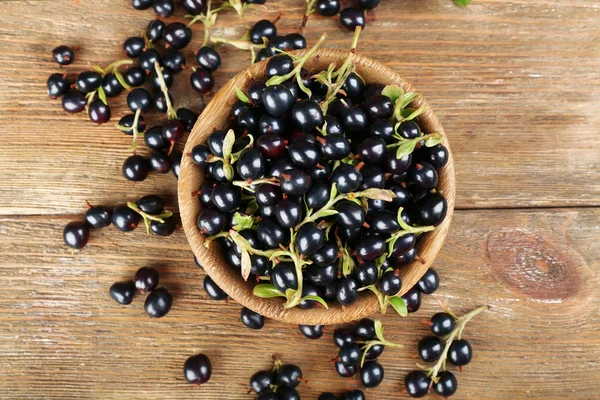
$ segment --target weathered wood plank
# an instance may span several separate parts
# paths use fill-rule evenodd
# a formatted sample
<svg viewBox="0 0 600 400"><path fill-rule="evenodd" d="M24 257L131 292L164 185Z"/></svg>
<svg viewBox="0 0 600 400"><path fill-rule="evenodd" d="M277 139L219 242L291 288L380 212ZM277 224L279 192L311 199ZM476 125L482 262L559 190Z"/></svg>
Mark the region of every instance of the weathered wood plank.
<svg viewBox="0 0 600 400"><path fill-rule="evenodd" d="M457 162L458 208L600 205L600 159L598 131L600 127L600 28L597 1L583 0L559 4L547 1L477 1L465 10L454 6L450 0L387 2L379 7L364 33L358 50L398 70L422 91L438 113L450 137ZM172 176L152 177L133 188L120 177L121 162L127 157L130 137L120 134L113 126L94 127L82 115L70 116L63 113L58 102L47 100L44 89L46 77L59 69L49 59L50 48L62 42L81 46L75 65L63 69L75 73L89 62L103 65L123 57L119 47L126 37L139 33L153 16L153 11L134 11L127 1L82 2L18 1L4 2L0 23L0 119L4 132L0 147L1 214L50 214L80 212L84 199L110 203L157 191L169 194L173 205L176 184ZM229 12L220 17L214 34L234 38L239 36L257 19L282 17L278 24L282 32L293 32L299 22L304 2L299 0L271 1L268 7L248 12L244 21ZM351 36L338 27L338 20L315 17L309 20L307 32L310 43L323 31L328 31L330 47L347 48ZM224 67L215 75L218 87L249 62L249 54L225 46L222 50ZM206 100L186 89L186 95L176 95L176 105L200 108ZM189 63L193 64L192 52L201 40L201 29L198 25L192 45L186 51ZM115 120L125 112L123 96L114 103L113 114ZM178 79L178 88L189 88L185 71ZM148 118L153 125L162 119L155 113Z"/></svg>
<svg viewBox="0 0 600 400"><path fill-rule="evenodd" d="M0 286L2 290L0 302L0 384L3 398L151 398L252 399L246 394L248 377L258 369L268 367L271 353L279 354L287 361L299 363L309 381L300 386L303 398L313 399L323 390L339 391L360 386L359 380L338 378L329 359L336 354L329 328L322 340L310 341L302 337L295 328L269 320L262 331L252 332L239 323L239 305L210 301L202 290L203 271L194 265L182 231L169 238L146 237L141 229L127 235L110 228L93 233L89 246L73 256L61 243L61 230L68 218L28 216L0 218ZM439 293L454 310L461 313L484 303L493 308L472 321L463 334L473 345L475 358L459 377L459 398L486 399L576 399L596 399L600 390L600 370L596 367L600 354L598 334L600 323L598 282L600 259L599 209L528 211L457 211L449 237L435 265L443 281ZM405 349L387 349L380 359L386 370L384 385L367 392L367 398L385 400L403 398L401 380L415 365L416 344L429 330L419 322L439 310L433 297L426 297L422 310L404 319L390 315L382 316L388 339L406 344ZM118 306L106 293L112 282L130 277L142 265L156 265L161 273L161 284L173 292L175 299L172 311L162 320L149 320L143 312L143 297L137 297L131 306ZM209 353L215 367L212 382L200 388L184 384L181 370L186 357L197 352Z"/></svg>

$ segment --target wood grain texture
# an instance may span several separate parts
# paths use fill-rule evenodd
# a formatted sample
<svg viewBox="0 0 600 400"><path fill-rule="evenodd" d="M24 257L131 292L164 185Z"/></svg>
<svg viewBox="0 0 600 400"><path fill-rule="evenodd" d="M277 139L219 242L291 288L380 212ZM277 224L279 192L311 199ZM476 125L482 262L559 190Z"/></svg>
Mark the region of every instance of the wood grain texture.
<svg viewBox="0 0 600 400"><path fill-rule="evenodd" d="M257 297L253 294L254 283L244 281L239 272L231 268L224 259L221 250L216 246L207 249L204 244L206 236L201 233L197 223L201 210L201 205L195 192L201 187L205 177L203 168L194 165L190 158L186 158L182 160L178 189L178 199L182 223L192 250L211 278L238 303L270 318L289 323L307 325L323 325L355 321L372 314L380 308L379 302L375 296L361 296L352 306L344 307L338 304L331 304L328 309L318 307L310 310L304 310L299 307L286 310L282 306L284 302L281 298L264 299ZM446 136L442 144L448 148L448 162L439 174L439 182L437 189L446 197L448 210L444 220L433 232L427 233L419 243L419 255L422 260L413 262L402 269L401 276L403 284L400 294L404 294L419 281L431 266L443 244L450 225L454 209L456 188L453 155ZM231 128L229 119L231 108L238 99L235 92L236 88L245 92L250 82L266 78L266 60L244 70L230 80L214 97L198 120L186 142L184 153L190 153L196 145L205 143L215 127L219 129ZM360 55L354 55L352 61L357 73L368 83L400 86L406 94L417 90L393 71L371 59ZM318 49L307 63L315 71L327 70L328 66L332 64L339 68L348 57L349 52L327 49ZM417 96L412 104L413 109L426 108L419 118L421 127L425 133L438 132L445 135L444 129L431 107L422 96ZM295 53L302 57L304 51Z"/></svg>
<svg viewBox="0 0 600 400"><path fill-rule="evenodd" d="M62 244L60 233L67 217L1 217L0 234L4 239L0 248L0 371L1 398L9 399L26 398L147 398L254 399L246 393L249 376L260 368L268 368L272 352L301 366L309 383L299 386L304 399L314 399L324 390L340 391L360 386L359 379L340 379L329 360L336 355L330 328L321 340L311 341L302 337L295 327L270 320L261 331L250 331L239 322L240 305L209 300L202 288L203 271L194 265L189 247L181 230L169 238L147 237L141 228L127 235L110 228L93 233L89 246L72 256ZM475 358L459 376L459 399L596 399L600 390L600 341L597 333L600 328L599 292L600 238L599 209L532 211L457 211L446 243L436 262L442 285L438 293L459 314L482 304L490 304L492 309L472 320L463 336L472 342ZM380 360L387 374L382 386L366 391L368 399L389 400L401 398L402 379L415 365L416 344L429 331L420 321L440 311L433 297L427 296L420 311L404 319L394 315L376 316L383 321L388 339L406 344L404 349L386 349ZM155 265L161 273L161 284L174 293L173 310L161 320L151 320L143 312L143 297L138 295L131 306L118 306L107 294L113 281L128 279L142 265ZM214 375L210 383L200 388L183 383L182 364L188 356L202 351L213 359Z"/></svg>
<svg viewBox="0 0 600 400"><path fill-rule="evenodd" d="M454 6L450 0L410 1L385 1L374 14L360 41L359 52L389 66L417 87L431 103L449 134L457 161L457 208L600 205L600 158L598 133L600 126L600 11L595 0L581 0L568 2L480 0L464 10ZM50 49L61 43L81 46L75 65L62 69L73 75L89 62L103 65L123 57L119 46L126 37L139 34L153 16L153 11L134 11L127 1L12 1L3 2L0 18L0 122L5 133L0 144L1 214L58 214L79 212L85 199L109 202L159 190L169 194L173 206L176 182L170 176L154 176L132 189L120 175L121 162L127 157L130 138L118 132L111 124L100 127L92 126L84 115L64 115L58 102L47 100L44 87L47 75L60 69L49 59ZM284 34L296 30L304 4L303 0L276 0L267 7L251 11L243 21L230 12L219 18L215 35L237 38L257 19L282 17L278 25ZM307 34L310 44L325 30L329 33L328 46L347 49L351 36L339 27L336 19L314 17L309 20ZM223 46L223 68L214 76L219 87L249 63L249 53ZM176 96L175 105L200 109L207 100L189 90L187 71L177 78L176 88L187 89L185 96ZM201 41L202 27L194 26L195 38L186 53L191 64L193 51ZM115 119L125 113L124 95L112 106ZM160 122L161 115L148 115L150 125Z"/></svg>

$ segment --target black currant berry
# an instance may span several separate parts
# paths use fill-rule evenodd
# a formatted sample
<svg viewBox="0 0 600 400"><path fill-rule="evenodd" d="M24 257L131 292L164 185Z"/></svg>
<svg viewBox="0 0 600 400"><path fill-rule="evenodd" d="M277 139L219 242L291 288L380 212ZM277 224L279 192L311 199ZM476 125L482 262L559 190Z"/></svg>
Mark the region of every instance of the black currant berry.
<svg viewBox="0 0 600 400"><path fill-rule="evenodd" d="M470 344L467 340L463 339L454 340L450 346L448 354L448 360L454 365L461 367L466 365L470 363L472 359L472 348Z"/></svg>
<svg viewBox="0 0 600 400"><path fill-rule="evenodd" d="M186 108L180 108L176 110L177 119L182 122L186 131L190 132L193 128L196 122L200 115L196 112Z"/></svg>
<svg viewBox="0 0 600 400"><path fill-rule="evenodd" d="M271 273L271 278L272 282L275 286L280 292L285 293L288 288L291 289L296 290L298 286L298 282L296 272L293 263L285 262L281 262L274 267Z"/></svg>
<svg viewBox="0 0 600 400"><path fill-rule="evenodd" d="M421 294L419 290L415 288L411 288L408 292L401 296L404 301L405 301L408 313L412 313L418 311L421 305Z"/></svg>
<svg viewBox="0 0 600 400"><path fill-rule="evenodd" d="M158 112L165 113L168 111L168 106L164 93L160 92L154 97L153 102L155 108ZM168 95L170 103L172 104L173 103L173 99L170 93Z"/></svg>
<svg viewBox="0 0 600 400"><path fill-rule="evenodd" d="M125 178L131 181L143 181L148 176L149 170L148 160L142 156L138 155L132 155L125 160L122 167L122 173Z"/></svg>
<svg viewBox="0 0 600 400"><path fill-rule="evenodd" d="M376 235L367 235L362 238L361 241L357 244L355 249L357 254L362 260L366 260L368 261L373 260L381 256L387 249L387 245L383 237Z"/></svg>
<svg viewBox="0 0 600 400"><path fill-rule="evenodd" d="M66 245L74 249L80 249L84 247L87 243L89 239L89 228L84 222L78 221L74 221L67 224L63 230L63 238Z"/></svg>
<svg viewBox="0 0 600 400"><path fill-rule="evenodd" d="M187 14L194 15L199 15L206 11L207 7L207 3L208 4L206 0L182 0L181 4Z"/></svg>
<svg viewBox="0 0 600 400"><path fill-rule="evenodd" d="M210 72L214 72L220 67L221 63L221 58L219 54L216 50L211 47L203 46L198 51L196 54L196 59L199 65L206 70Z"/></svg>
<svg viewBox="0 0 600 400"><path fill-rule="evenodd" d="M211 236L221 232L225 227L228 221L228 215L216 209L212 208L205 208L201 213L198 218L197 224L201 232L202 233L208 236Z"/></svg>
<svg viewBox="0 0 600 400"><path fill-rule="evenodd" d="M364 287L375 284L378 278L379 271L377 267L373 262L367 262L363 264L359 264L354 268L353 273L360 287Z"/></svg>
<svg viewBox="0 0 600 400"><path fill-rule="evenodd" d="M317 400L339 400L337 396L334 394L330 392L325 392L320 394Z"/></svg>
<svg viewBox="0 0 600 400"><path fill-rule="evenodd" d="M138 10L143 10L147 9L152 6L153 0L131 0L131 3L134 8Z"/></svg>
<svg viewBox="0 0 600 400"><path fill-rule="evenodd" d="M328 133L324 138L318 137L317 140L320 144L320 151L322 157L328 160L340 160L348 156L351 151L350 143L348 141L346 137L340 134L332 134ZM327 126L329 129L329 124Z"/></svg>
<svg viewBox="0 0 600 400"><path fill-rule="evenodd" d="M161 214L164 209L163 201L159 196L155 195L147 195L142 197L136 201L137 206L144 212L148 214L155 215Z"/></svg>
<svg viewBox="0 0 600 400"><path fill-rule="evenodd" d="M377 344L370 347L367 351L365 355L365 359L371 361L376 360L383 352L385 348L385 346L383 345Z"/></svg>
<svg viewBox="0 0 600 400"><path fill-rule="evenodd" d="M102 79L101 86L105 93L107 97L115 97L121 94L123 87L117 78L113 73L107 73Z"/></svg>
<svg viewBox="0 0 600 400"><path fill-rule="evenodd" d="M90 208L86 211L85 218L87 224L92 228L98 229L106 227L111 224L111 210L105 207L101 206L90 206Z"/></svg>
<svg viewBox="0 0 600 400"><path fill-rule="evenodd" d="M171 46L171 48L166 49L162 59L164 67L169 71L173 73L177 73L181 71L185 68L186 64L186 60L185 55L175 48ZM171 85L167 84L167 87L170 88L172 84ZM157 87L160 88L160 85ZM164 71L163 74L164 77Z"/></svg>
<svg viewBox="0 0 600 400"><path fill-rule="evenodd" d="M263 45L263 37L270 39L277 35L277 29L274 23L268 20L264 19L255 23L250 32L250 39L252 43Z"/></svg>
<svg viewBox="0 0 600 400"><path fill-rule="evenodd" d="M431 318L431 331L437 336L443 337L449 334L454 330L455 326L455 319L450 315L443 312L434 314Z"/></svg>
<svg viewBox="0 0 600 400"><path fill-rule="evenodd" d="M280 200L279 201L276 206L275 212L275 216L279 225L285 228L292 228L296 226L301 220L303 216L303 208L300 204L288 198Z"/></svg>
<svg viewBox="0 0 600 400"><path fill-rule="evenodd" d="M388 120L393 115L394 109L394 105L390 98L384 95L376 95L365 100L362 106L362 108L366 115L368 119L371 123L379 119Z"/></svg>
<svg viewBox="0 0 600 400"><path fill-rule="evenodd" d="M62 45L55 47L52 51L52 56L55 62L61 65L68 65L73 62L75 58L74 54L74 50L70 47L66 45Z"/></svg>
<svg viewBox="0 0 600 400"><path fill-rule="evenodd" d="M339 13L340 9L340 0L318 0L316 8L318 12L321 16L328 17L334 16Z"/></svg>
<svg viewBox="0 0 600 400"><path fill-rule="evenodd" d="M379 386L383 380L384 376L384 369L382 365L375 361L368 361L364 363L361 369L361 381L364 387L369 388L373 388Z"/></svg>
<svg viewBox="0 0 600 400"><path fill-rule="evenodd" d="M292 107L291 116L296 126L300 129L306 132L312 132L314 129L323 125L323 114L321 108L315 101L308 99L303 99L298 102Z"/></svg>
<svg viewBox="0 0 600 400"><path fill-rule="evenodd" d="M292 49L292 44L287 37L281 36L276 36L271 38L267 44L266 51L269 56L273 56L280 53L280 52L276 50L279 50L287 51L286 50Z"/></svg>
<svg viewBox="0 0 600 400"><path fill-rule="evenodd" d="M264 176L265 168L265 162L259 149L253 148L248 148L241 153L237 162L236 163L236 169L238 174L245 180L255 180Z"/></svg>
<svg viewBox="0 0 600 400"><path fill-rule="evenodd" d="M178 179L180 174L180 170L182 157L182 152L178 150L173 150L170 155L170 159L172 168L173 175Z"/></svg>
<svg viewBox="0 0 600 400"><path fill-rule="evenodd" d="M340 14L340 21L343 27L353 32L357 26L365 27L366 21L364 13L361 9L353 7L347 7L342 10Z"/></svg>
<svg viewBox="0 0 600 400"><path fill-rule="evenodd" d="M334 331L333 339L336 346L340 348L354 344L356 341L356 337L354 333L347 328L339 328Z"/></svg>
<svg viewBox="0 0 600 400"><path fill-rule="evenodd" d="M397 215L393 212L383 210L385 211L380 211L373 215L372 219L370 221L370 225L372 229L381 234L390 234L399 231L400 227L397 221Z"/></svg>
<svg viewBox="0 0 600 400"><path fill-rule="evenodd" d="M330 179L331 183L336 183L337 190L341 193L347 193L354 192L359 186L363 178L361 173L354 166L350 164L340 164L333 172Z"/></svg>
<svg viewBox="0 0 600 400"><path fill-rule="evenodd" d="M400 276L394 271L388 271L383 274L378 285L380 291L384 294L389 296L393 296L397 294L401 290L402 282Z"/></svg>
<svg viewBox="0 0 600 400"><path fill-rule="evenodd" d="M178 220L174 217L170 217L168 218L164 218L162 223L157 221L151 221L150 226L152 233L158 236L170 236L175 230L177 226L177 222Z"/></svg>
<svg viewBox="0 0 600 400"><path fill-rule="evenodd" d="M325 239L325 232L318 227L316 223L312 222L308 222L301 226L296 235L295 242L296 247L299 253L303 255L310 255L321 248Z"/></svg>
<svg viewBox="0 0 600 400"><path fill-rule="evenodd" d="M349 276L350 277L343 278L338 281L336 288L336 299L341 305L346 306L350 305L354 303L358 297L358 285L356 281L353 277Z"/></svg>
<svg viewBox="0 0 600 400"><path fill-rule="evenodd" d="M319 161L319 152L316 146L309 142L302 140L298 140L289 145L288 151L288 155L293 164L297 167L304 169L309 169L315 166Z"/></svg>
<svg viewBox="0 0 600 400"><path fill-rule="evenodd" d="M133 36L135 37L130 37L126 39L123 45L123 48L125 55L131 58L136 58L140 56L144 49L146 45L144 39L141 37Z"/></svg>
<svg viewBox="0 0 600 400"><path fill-rule="evenodd" d="M255 192L256 200L259 205L273 205L273 206L277 204L281 198L281 192L279 187L273 185L267 184L262 184L257 187Z"/></svg>
<svg viewBox="0 0 600 400"><path fill-rule="evenodd" d="M241 189L237 186L230 183L221 183L216 185L212 191L211 200L212 204L219 210L226 213L231 213L239 207L241 200Z"/></svg>
<svg viewBox="0 0 600 400"><path fill-rule="evenodd" d="M146 76L146 72L142 68L134 67L130 67L123 75L124 80L129 86L134 87L139 87L145 83ZM153 66L151 70L154 70Z"/></svg>
<svg viewBox="0 0 600 400"><path fill-rule="evenodd" d="M280 183L281 191L289 195L303 195L309 191L311 187L312 183L311 177L301 170L293 168L286 170L281 174Z"/></svg>
<svg viewBox="0 0 600 400"><path fill-rule="evenodd" d="M443 371L438 374L438 382L434 383L433 387L436 393L440 396L447 398L455 394L457 390L458 386L456 377L451 372L447 371Z"/></svg>
<svg viewBox="0 0 600 400"><path fill-rule="evenodd" d="M418 344L418 353L421 359L426 362L433 362L438 360L443 350L444 346L442 342L439 337L435 336L427 336L420 340Z"/></svg>
<svg viewBox="0 0 600 400"><path fill-rule="evenodd" d="M276 375L276 384L279 386L283 386L289 388L294 388L298 386L302 380L302 370L297 366L293 364L284 364L277 370Z"/></svg>
<svg viewBox="0 0 600 400"><path fill-rule="evenodd" d="M135 113L139 109L143 112L149 111L152 106L152 97L146 89L142 88L136 88L129 92L127 96L127 103L130 110Z"/></svg>
<svg viewBox="0 0 600 400"><path fill-rule="evenodd" d="M77 89L83 93L89 93L94 91L100 87L102 80L102 76L98 72L94 71L83 71L78 74L76 78L76 85Z"/></svg>
<svg viewBox="0 0 600 400"><path fill-rule="evenodd" d="M112 285L109 290L109 294L114 300L120 304L125 305L131 304L132 301L135 294L135 286L133 282L129 281L127 282L117 282Z"/></svg>
<svg viewBox="0 0 600 400"><path fill-rule="evenodd" d="M251 390L255 393L258 394L271 390L271 385L275 385L275 378L273 372L270 370L262 370L253 374L249 381Z"/></svg>
<svg viewBox="0 0 600 400"><path fill-rule="evenodd" d="M365 220L365 213L361 206L351 201L347 200L344 200L337 203L336 208L338 212L335 216L336 222L341 226L347 228L358 228L362 226Z"/></svg>
<svg viewBox="0 0 600 400"><path fill-rule="evenodd" d="M91 102L88 108L88 114L91 121L100 125L109 121L111 117L111 108L100 99L96 99Z"/></svg>
<svg viewBox="0 0 600 400"><path fill-rule="evenodd" d="M147 296L144 307L146 312L150 317L155 318L160 318L166 315L169 311L172 305L173 298L166 288L159 288L154 290Z"/></svg>
<svg viewBox="0 0 600 400"><path fill-rule="evenodd" d="M162 20L158 19L149 22L146 30L146 34L149 40L153 41L157 41L162 39L163 35L166 25Z"/></svg>
<svg viewBox="0 0 600 400"><path fill-rule="evenodd" d="M142 267L136 272L134 280L136 288L142 293L146 292L150 292L154 290L158 286L159 280L159 276L158 272L155 268L147 267Z"/></svg>
<svg viewBox="0 0 600 400"><path fill-rule="evenodd" d="M425 274L418 282L416 286L422 293L427 294L431 294L435 292L439 287L439 277L437 273L434 269L430 268Z"/></svg>
<svg viewBox="0 0 600 400"><path fill-rule="evenodd" d="M291 388L287 387L281 387L277 389L278 400L301 400L301 398L299 394L296 389ZM257 1L259 0L254 0Z"/></svg>
<svg viewBox="0 0 600 400"><path fill-rule="evenodd" d="M431 379L428 377L426 372L420 370L416 370L410 372L405 378L404 382L407 392L411 397L415 398L419 398L423 397L427 395L429 391L429 387L431 383Z"/></svg>
<svg viewBox="0 0 600 400"><path fill-rule="evenodd" d="M331 187L329 183L324 181L318 181L313 183L310 190L306 193L305 197L306 205L310 208L314 210L318 210L322 208L329 200L331 191Z"/></svg>
<svg viewBox="0 0 600 400"><path fill-rule="evenodd" d="M410 180L414 183L413 184L424 189L432 189L436 187L438 183L438 176L437 172L434 167L430 164L426 162L420 162L415 164L410 168L409 173Z"/></svg>
<svg viewBox="0 0 600 400"><path fill-rule="evenodd" d="M63 95L62 100L62 107L66 112L71 113L78 113L84 110L87 103L87 99L83 93L79 91L69 91Z"/></svg>
<svg viewBox="0 0 600 400"><path fill-rule="evenodd" d="M388 120L383 119L379 119L371 124L370 128L370 135L376 137L382 137L388 145L394 141L393 135L394 133L394 128L392 123Z"/></svg>
<svg viewBox="0 0 600 400"><path fill-rule="evenodd" d="M351 377L355 375L358 369L358 365L345 365L340 361L336 361L335 363L335 367L338 374L343 377Z"/></svg>
<svg viewBox="0 0 600 400"><path fill-rule="evenodd" d="M292 59L289 55L285 54L281 54L271 57L267 63L266 70L266 75L270 78L274 76L282 76L287 74L294 69L294 64Z"/></svg>
<svg viewBox="0 0 600 400"><path fill-rule="evenodd" d="M432 225L437 226L444 220L448 208L446 199L440 193L435 193L433 194L428 194L418 201L415 208L417 222L421 225L425 226Z"/></svg>
<svg viewBox="0 0 600 400"><path fill-rule="evenodd" d="M206 94L210 92L214 86L215 82L213 77L211 73L203 68L197 67L190 76L190 82L193 89L202 94Z"/></svg>
<svg viewBox="0 0 600 400"><path fill-rule="evenodd" d="M55 99L63 95L68 92L69 88L69 84L64 74L56 73L50 75L47 81L48 95L51 99Z"/></svg>
<svg viewBox="0 0 600 400"><path fill-rule="evenodd" d="M332 284L337 278L337 264L331 264L326 266L312 265L308 266L304 273L307 280L315 285L323 286Z"/></svg>
<svg viewBox="0 0 600 400"><path fill-rule="evenodd" d="M138 225L141 219L140 215L136 212L126 206L116 206L112 212L112 224L119 230L123 232L128 232L134 230Z"/></svg>
<svg viewBox="0 0 600 400"><path fill-rule="evenodd" d="M267 112L274 116L281 116L288 113L294 104L295 99L289 89L283 85L274 85L266 88L262 95L263 104Z"/></svg>
<svg viewBox="0 0 600 400"><path fill-rule="evenodd" d="M359 390L352 390L354 391L349 391L343 394L340 400L366 400L366 398L363 392Z"/></svg>
<svg viewBox="0 0 600 400"><path fill-rule="evenodd" d="M173 15L175 9L175 5L173 1L174 0L153 0L153 8L156 14L167 18Z"/></svg>
<svg viewBox="0 0 600 400"><path fill-rule="evenodd" d="M376 8L379 5L380 1L381 0L359 0L358 2L360 7L365 10L372 10Z"/></svg>
<svg viewBox="0 0 600 400"><path fill-rule="evenodd" d="M402 137L408 139L414 139L421 136L421 130L419 126L416 122L412 121L404 121L398 126L397 133Z"/></svg>
<svg viewBox="0 0 600 400"><path fill-rule="evenodd" d="M309 325L299 325L299 329L302 334L306 337L315 340L321 338L323 334L323 326L321 325L317 325L313 326Z"/></svg>
<svg viewBox="0 0 600 400"><path fill-rule="evenodd" d="M290 234L289 229L284 228L279 225L274 218L270 217L271 218L265 218L258 224L257 233L258 237L262 244L268 249L279 248L280 244L286 246L290 240Z"/></svg>
<svg viewBox="0 0 600 400"><path fill-rule="evenodd" d="M152 48L148 48L140 55L139 60L139 65L142 69L148 73L155 71L155 61L161 63L161 59L160 55L157 50ZM128 70L131 71L132 67Z"/></svg>
<svg viewBox="0 0 600 400"><path fill-rule="evenodd" d="M188 358L184 364L184 376L187 382L198 385L204 384L210 380L212 372L212 367L210 359L206 355L202 354L198 354Z"/></svg>
<svg viewBox="0 0 600 400"><path fill-rule="evenodd" d="M264 317L261 315L245 307L243 307L241 311L240 318L243 324L249 328L254 330L258 330L264 328Z"/></svg>
<svg viewBox="0 0 600 400"><path fill-rule="evenodd" d="M304 49L308 46L307 45L306 39L302 34L298 33L290 33L292 34L288 34L284 37L291 43L291 48L295 50Z"/></svg>
<svg viewBox="0 0 600 400"><path fill-rule="evenodd" d="M356 323L354 330L355 335L361 340L367 341L369 340L373 340L376 336L375 328L373 320L368 318L363 318Z"/></svg>
<svg viewBox="0 0 600 400"><path fill-rule="evenodd" d="M360 362L362 354L361 349L359 344L354 343L341 347L338 354L339 361L343 364L347 366L356 366Z"/></svg>

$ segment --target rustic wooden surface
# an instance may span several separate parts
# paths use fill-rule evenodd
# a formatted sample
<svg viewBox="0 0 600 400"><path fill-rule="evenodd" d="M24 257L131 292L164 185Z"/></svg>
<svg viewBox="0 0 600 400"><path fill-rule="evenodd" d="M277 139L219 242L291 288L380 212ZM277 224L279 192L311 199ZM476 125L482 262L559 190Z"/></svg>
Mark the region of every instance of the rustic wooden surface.
<svg viewBox="0 0 600 400"><path fill-rule="evenodd" d="M467 9L456 8L450 0L384 0L364 33L358 50L395 69L423 92L444 124L455 154L457 174L457 209L448 239L435 265L443 281L439 294L459 313L485 303L493 308L470 323L464 335L472 341L476 358L459 377L459 399L600 398L599 224L600 186L600 10L596 0L557 2L546 0L477 0ZM247 399L247 379L255 370L268 367L272 352L302 366L309 383L301 385L302 398L314 399L323 389L340 391L358 386L357 379L339 379L328 359L335 355L330 329L321 341L307 341L293 327L270 321L262 331L253 332L240 325L238 305L210 301L201 288L203 272L194 265L182 231L169 238L147 237L141 229L126 235L112 228L94 233L89 247L73 256L61 243L62 225L84 212L83 200L112 205L150 193L164 194L175 207L176 182L172 175L154 176L134 186L121 179L120 168L131 140L111 126L94 127L81 115L69 116L45 96L45 78L59 68L49 60L50 49L61 43L81 46L75 65L63 69L74 74L89 62L105 65L121 56L120 45L126 37L139 33L154 14L132 10L128 1L44 1L6 0L0 14L0 226L0 398L158 398ZM416 343L428 330L418 322L438 311L433 297L427 297L422 310L405 319L382 315L388 338L405 343L406 349L386 350L382 358L387 378L381 387L366 392L369 399L403 399L401 380L415 365ZM162 320L148 320L138 297L130 307L117 306L106 293L112 282L130 277L141 265L158 265L163 284L175 293L174 309ZM269 7L249 12L243 21L230 13L220 18L215 34L237 38L256 20L281 14L280 30L291 33L300 22L303 0L269 0ZM214 362L214 378L201 389L185 384L181 371L185 358L197 352L206 352ZM339 28L336 19L310 19L306 33L311 43L325 30L330 34L329 46L347 48L351 36ZM224 66L215 76L219 86L248 63L248 53L223 47ZM176 99L176 105L200 108L208 100L190 93ZM125 113L123 96L113 106L114 117ZM198 26L190 51L198 46L202 30ZM180 78L181 89L189 84Z"/></svg>

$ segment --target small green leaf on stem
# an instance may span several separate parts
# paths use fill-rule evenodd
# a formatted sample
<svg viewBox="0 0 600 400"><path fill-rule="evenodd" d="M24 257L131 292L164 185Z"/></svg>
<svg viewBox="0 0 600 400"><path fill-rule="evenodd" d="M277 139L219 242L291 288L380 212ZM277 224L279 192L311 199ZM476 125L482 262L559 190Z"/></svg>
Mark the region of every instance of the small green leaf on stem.
<svg viewBox="0 0 600 400"><path fill-rule="evenodd" d="M234 230L239 231L247 229L256 229L258 222L258 218L251 215L243 215L238 212L236 212L233 217L233 223L234 221L233 228Z"/></svg>
<svg viewBox="0 0 600 400"><path fill-rule="evenodd" d="M400 107L401 109L405 109L418 95L417 93L413 92L408 92L401 96L402 97L398 100L402 103L400 103Z"/></svg>
<svg viewBox="0 0 600 400"><path fill-rule="evenodd" d="M388 303L389 303L400 316L407 317L408 313L407 307L405 301L399 296L392 296L387 298Z"/></svg>
<svg viewBox="0 0 600 400"><path fill-rule="evenodd" d="M105 75L105 71L100 67L96 65L90 65L93 70L94 70L103 76Z"/></svg>
<svg viewBox="0 0 600 400"><path fill-rule="evenodd" d="M385 341L383 334L383 326L380 320L375 320L374 323L374 327L377 338L381 341Z"/></svg>
<svg viewBox="0 0 600 400"><path fill-rule="evenodd" d="M116 69L114 70L114 74L116 78L121 85L121 86L127 90L131 90L132 88L125 80L121 72Z"/></svg>
<svg viewBox="0 0 600 400"><path fill-rule="evenodd" d="M409 140L401 144L396 152L396 158L399 159L407 155L412 153L416 147L417 141L411 140Z"/></svg>
<svg viewBox="0 0 600 400"><path fill-rule="evenodd" d="M286 295L279 291L273 284L269 283L261 284L256 285L253 291L253 294L258 297L265 298L286 297Z"/></svg>
<svg viewBox="0 0 600 400"><path fill-rule="evenodd" d="M97 90L98 90L98 96L102 102L106 105L108 105L107 100L106 94L103 87L101 86L99 86Z"/></svg>
<svg viewBox="0 0 600 400"><path fill-rule="evenodd" d="M440 133L435 133L437 134L433 134L427 135L427 137L425 140L425 146L428 147L432 147L442 142L444 138L442 134Z"/></svg>
<svg viewBox="0 0 600 400"><path fill-rule="evenodd" d="M244 250L241 253L241 274L243 278L243 279L247 281L251 271L251 261L250 254L248 251Z"/></svg>
<svg viewBox="0 0 600 400"><path fill-rule="evenodd" d="M402 120L405 121L409 121L414 119L418 117L425 112L427 106L423 106L416 110L408 109L408 108L403 110L402 113Z"/></svg>
<svg viewBox="0 0 600 400"><path fill-rule="evenodd" d="M237 96L239 100L245 103L248 103L249 101L248 97L246 96L242 90L236 87L235 90Z"/></svg>
<svg viewBox="0 0 600 400"><path fill-rule="evenodd" d="M318 296L314 295L307 295L302 298L301 301L308 300L316 301L317 302L327 309L328 309L328 305L325 300Z"/></svg>
<svg viewBox="0 0 600 400"><path fill-rule="evenodd" d="M234 129L229 129L224 139L223 146L223 159L227 161L229 160L231 156L232 150L235 140L235 134L233 130Z"/></svg>

